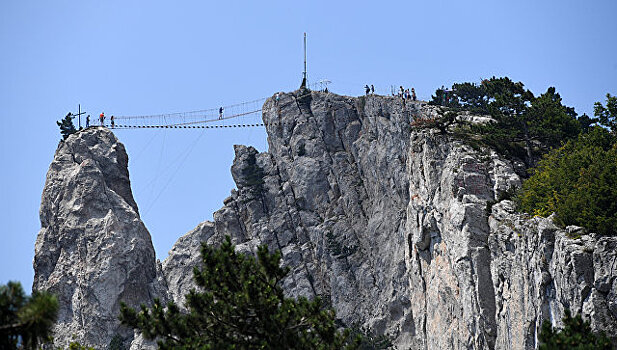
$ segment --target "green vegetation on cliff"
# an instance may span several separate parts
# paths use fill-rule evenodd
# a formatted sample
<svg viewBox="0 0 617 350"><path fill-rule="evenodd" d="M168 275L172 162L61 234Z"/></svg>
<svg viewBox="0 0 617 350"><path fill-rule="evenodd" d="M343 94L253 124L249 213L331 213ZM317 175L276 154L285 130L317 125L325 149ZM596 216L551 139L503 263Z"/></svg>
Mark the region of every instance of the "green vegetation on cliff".
<svg viewBox="0 0 617 350"><path fill-rule="evenodd" d="M545 93L536 97L519 82L514 82L507 77L493 78L482 81L479 85L469 82L454 84L449 91L438 89L429 104L444 106L448 112L457 112L468 111L475 114L490 115L494 122L482 124L470 124L459 127L458 133L484 144L505 155L523 160L529 166L534 165L536 159L551 148L559 146L561 142L577 137L581 130L581 124L577 119L574 109L563 105L561 97L552 86Z"/></svg>
<svg viewBox="0 0 617 350"><path fill-rule="evenodd" d="M572 318L570 311L566 310L563 320L564 326L560 329L554 329L548 321L544 322L540 333L538 339L540 343L539 350L568 350L572 349L587 350L610 350L612 345L604 333L597 334L593 333L589 322L583 320L580 314Z"/></svg>
<svg viewBox="0 0 617 350"><path fill-rule="evenodd" d="M578 117L573 108L565 106L555 88L551 87L543 94L536 97L519 82L513 82L508 77L498 78L493 77L477 85L469 82L452 85L452 90L438 89L430 104L442 106L443 121L452 122L452 114L467 111L476 114L490 115L494 122L479 124L460 123L454 132L470 141L486 145L507 156L523 160L530 169L531 177L523 182L523 187L516 197L522 210L540 216L548 216L555 212L555 222L561 226L576 225L604 235L617 235L617 98L607 93L606 106L599 102L594 105L595 119L585 115ZM445 122L436 121L437 127Z"/></svg>
<svg viewBox="0 0 617 350"><path fill-rule="evenodd" d="M519 197L522 210L545 217L555 212L555 221L561 225L577 225L604 235L617 235L617 139L615 127L615 120L617 116L617 99L607 94L607 104L605 108L599 101L595 105L595 115L598 119L589 119L603 125L589 127L587 132L579 134L577 139L568 141L565 145L553 150L542 159L530 178L525 181Z"/></svg>
<svg viewBox="0 0 617 350"><path fill-rule="evenodd" d="M305 298L294 299L285 297L280 281L286 276L288 269L280 266L280 252L270 254L266 246L258 247L257 259L251 255L237 253L228 236L219 249L202 244L202 268L194 268L194 277L199 289L190 291L186 298L188 313L182 312L172 301L165 307L157 300L150 309L142 305L141 310L137 311L122 304L120 318L122 323L139 330L147 339L158 339L159 349L352 349L357 347L357 341L350 341L349 333L337 330L333 310L324 308L320 298L310 301Z"/></svg>
<svg viewBox="0 0 617 350"><path fill-rule="evenodd" d="M76 132L77 132L77 130L74 125L72 119L74 118L71 113L68 113L61 121L57 121L57 125L59 126L61 135L62 135L63 139L64 140L65 140L72 134Z"/></svg>
<svg viewBox="0 0 617 350"><path fill-rule="evenodd" d="M589 133L580 135L577 140L571 140L561 147L552 151L542 159L530 178L524 182L520 198L521 209L535 215L546 216L555 213L555 221L561 225L577 225L604 235L612 235L617 234L617 138L605 129L596 125Z"/></svg>

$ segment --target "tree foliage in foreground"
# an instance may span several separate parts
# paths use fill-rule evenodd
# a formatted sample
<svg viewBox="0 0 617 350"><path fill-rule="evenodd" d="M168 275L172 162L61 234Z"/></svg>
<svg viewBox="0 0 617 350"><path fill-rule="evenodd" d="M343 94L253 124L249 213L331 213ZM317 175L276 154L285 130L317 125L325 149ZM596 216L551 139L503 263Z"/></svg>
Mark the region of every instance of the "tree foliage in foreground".
<svg viewBox="0 0 617 350"><path fill-rule="evenodd" d="M547 154L539 163L532 176L524 182L522 192L519 197L522 210L536 215L545 216L556 213L555 221L562 225L575 225L582 226L594 232L606 235L617 235L617 138L603 127L595 126L586 134L581 134L577 140L571 141Z"/></svg>
<svg viewBox="0 0 617 350"><path fill-rule="evenodd" d="M591 329L589 322L583 320L580 314L572 318L570 311L566 310L563 320L565 326L561 329L554 329L551 325L549 321L545 321L542 326L541 331L538 338L540 343L539 350L611 350L611 343L604 333L594 334Z"/></svg>
<svg viewBox="0 0 617 350"><path fill-rule="evenodd" d="M310 301L305 298L286 298L279 283L289 270L280 266L280 252L270 254L266 246L258 247L257 259L251 255L237 253L228 236L219 249L202 244L202 268L194 268L194 278L200 290L191 290L186 297L187 312L182 312L172 301L165 307L157 299L151 308L142 305L139 312L122 304L120 318L123 324L139 329L147 339L157 339L160 349L352 349L357 347L357 342L349 340L348 332L338 331L334 319L334 311L322 308L323 304L319 299Z"/></svg>
<svg viewBox="0 0 617 350"><path fill-rule="evenodd" d="M19 282L8 282L9 284L0 286L0 349L16 349L20 348L31 349L36 349L38 345L50 339L51 329L57 317L58 303L56 297L45 292L34 292L31 297L26 296Z"/></svg>

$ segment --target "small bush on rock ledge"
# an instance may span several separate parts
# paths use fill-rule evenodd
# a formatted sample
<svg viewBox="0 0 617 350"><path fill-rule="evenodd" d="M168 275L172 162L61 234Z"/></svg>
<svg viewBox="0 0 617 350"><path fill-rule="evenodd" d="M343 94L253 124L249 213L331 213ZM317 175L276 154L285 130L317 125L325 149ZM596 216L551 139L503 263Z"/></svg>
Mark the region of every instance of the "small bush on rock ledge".
<svg viewBox="0 0 617 350"><path fill-rule="evenodd" d="M570 311L566 310L563 320L565 326L561 329L554 329L548 321L544 322L538 338L540 343L539 350L570 350L574 349L583 350L611 350L611 343L604 333L594 334L591 329L589 322L583 320L580 314L572 318Z"/></svg>

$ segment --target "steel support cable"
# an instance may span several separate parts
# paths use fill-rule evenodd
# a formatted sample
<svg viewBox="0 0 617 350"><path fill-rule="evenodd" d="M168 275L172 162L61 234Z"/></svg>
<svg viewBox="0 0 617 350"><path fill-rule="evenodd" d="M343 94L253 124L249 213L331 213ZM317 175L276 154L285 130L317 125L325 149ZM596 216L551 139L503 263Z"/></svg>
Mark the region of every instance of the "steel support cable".
<svg viewBox="0 0 617 350"><path fill-rule="evenodd" d="M160 139L162 140L159 154L158 161L156 167L156 171L153 172L154 174L149 180L143 188L152 189L155 187L153 185L157 182L159 178L165 174L169 167L168 167L161 172L161 168L163 163L163 157L165 146L166 134L166 130L160 130L154 135L160 135L162 132L162 136ZM149 194L148 199L152 198L154 191L150 190ZM148 206L149 208L149 203Z"/></svg>
<svg viewBox="0 0 617 350"><path fill-rule="evenodd" d="M150 205L145 211L144 214L145 216L150 211L156 202L171 182L175 176L182 167L184 163L195 147L201 138L203 137L204 133L201 133L194 142L190 146L180 163L166 183Z"/></svg>
<svg viewBox="0 0 617 350"><path fill-rule="evenodd" d="M161 131L160 130L155 133L152 136L145 145L137 154L136 156L132 158L133 162L138 160L144 152L150 145L154 139L158 137L160 135Z"/></svg>

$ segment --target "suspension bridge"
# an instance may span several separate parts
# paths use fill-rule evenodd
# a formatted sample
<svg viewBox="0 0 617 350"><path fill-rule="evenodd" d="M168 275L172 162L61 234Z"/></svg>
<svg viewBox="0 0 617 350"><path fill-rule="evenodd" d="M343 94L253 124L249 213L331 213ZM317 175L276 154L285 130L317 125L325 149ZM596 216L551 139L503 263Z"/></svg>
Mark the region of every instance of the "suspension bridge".
<svg viewBox="0 0 617 350"><path fill-rule="evenodd" d="M117 129L150 129L155 128L178 129L234 128L241 127L256 127L263 126L263 123L248 123L245 121L241 123L230 124L225 122L232 120L236 121L241 117L246 117L257 114L261 112L261 107L267 98L263 98L254 100L220 107L194 111L151 115L127 116L114 116L114 124L105 124L105 126Z"/></svg>
<svg viewBox="0 0 617 350"><path fill-rule="evenodd" d="M214 108L193 111L152 115L122 116L124 115L114 116L113 125L106 120L101 123L104 126L116 129L214 129L237 128L260 127L264 126L263 122L254 120L251 122L241 117L249 117L259 114L262 110L262 106L268 97L258 99ZM310 88L324 91L330 82L329 80L323 80L310 85ZM92 119L90 125L97 125L97 123ZM285 107L286 104L279 104L280 108ZM80 111L80 115L85 113Z"/></svg>

